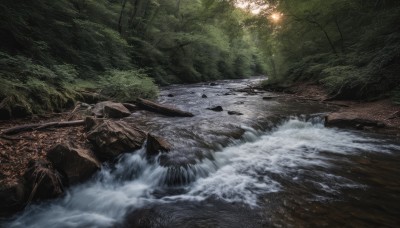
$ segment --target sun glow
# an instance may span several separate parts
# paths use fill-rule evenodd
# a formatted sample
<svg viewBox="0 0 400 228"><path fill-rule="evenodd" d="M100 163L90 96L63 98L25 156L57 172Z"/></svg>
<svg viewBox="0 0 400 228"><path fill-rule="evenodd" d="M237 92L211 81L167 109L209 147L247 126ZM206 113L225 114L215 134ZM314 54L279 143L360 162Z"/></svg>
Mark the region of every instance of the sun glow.
<svg viewBox="0 0 400 228"><path fill-rule="evenodd" d="M274 12L276 13L272 13L270 16L270 18L274 23L278 23L281 19L282 17L282 13Z"/></svg>
<svg viewBox="0 0 400 228"><path fill-rule="evenodd" d="M261 12L269 7L268 4L262 5L251 2L245 1L237 1L235 4L235 6L242 9L247 10L253 14L260 14Z"/></svg>

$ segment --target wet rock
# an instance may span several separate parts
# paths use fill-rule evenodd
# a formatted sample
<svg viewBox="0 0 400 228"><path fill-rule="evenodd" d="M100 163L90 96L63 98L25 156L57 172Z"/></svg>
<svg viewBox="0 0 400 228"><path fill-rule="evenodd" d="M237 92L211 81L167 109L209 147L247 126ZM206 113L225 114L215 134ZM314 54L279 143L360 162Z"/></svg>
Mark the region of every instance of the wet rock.
<svg viewBox="0 0 400 228"><path fill-rule="evenodd" d="M166 96L170 97L174 97L174 95L173 94L169 94Z"/></svg>
<svg viewBox="0 0 400 228"><path fill-rule="evenodd" d="M207 95L203 94L202 97L203 98L207 98Z"/></svg>
<svg viewBox="0 0 400 228"><path fill-rule="evenodd" d="M208 108L206 109L214 111L218 112L222 112L223 110L222 106L216 106L214 107Z"/></svg>
<svg viewBox="0 0 400 228"><path fill-rule="evenodd" d="M231 95L237 95L235 93L227 92L226 93L222 94L226 96Z"/></svg>
<svg viewBox="0 0 400 228"><path fill-rule="evenodd" d="M97 126L91 131L87 135L88 140L92 143L96 150L95 151L96 155L101 159L106 160L112 159L125 152L130 152L136 150L140 148L144 142L146 138L146 133L143 131L122 121L116 121L106 120Z"/></svg>
<svg viewBox="0 0 400 228"><path fill-rule="evenodd" d="M385 127L385 123L376 120L366 119L360 118L355 115L350 114L346 113L332 113L325 117L325 126L328 127L350 128L353 128L361 130L367 127L381 128Z"/></svg>
<svg viewBox="0 0 400 228"><path fill-rule="evenodd" d="M242 115L244 114L236 111L228 111L228 114L231 115Z"/></svg>
<svg viewBox="0 0 400 228"><path fill-rule="evenodd" d="M49 161L43 160L33 160L29 162L28 168L24 175L27 191L28 197L28 202L41 199L49 199L58 197L62 195L63 193L62 175L52 167L52 165Z"/></svg>
<svg viewBox="0 0 400 228"><path fill-rule="evenodd" d="M261 99L265 100L271 100L277 98L276 96L266 96Z"/></svg>
<svg viewBox="0 0 400 228"><path fill-rule="evenodd" d="M121 118L126 117L131 115L131 112L122 104L109 101L105 101L103 102L98 103L93 107L92 111L92 115L99 117L119 118Z"/></svg>
<svg viewBox="0 0 400 228"><path fill-rule="evenodd" d="M91 177L96 171L100 169L101 163L89 149L79 148L75 148L68 144L59 144L54 147L48 151L47 156L48 160L52 162L54 168L61 173L67 178L69 186L70 185L81 182Z"/></svg>
<svg viewBox="0 0 400 228"><path fill-rule="evenodd" d="M0 217L7 216L8 216L18 211L24 207L25 205L26 200L25 193L26 191L24 186L23 181L14 179L16 180L8 180L4 183L0 183Z"/></svg>
<svg viewBox="0 0 400 228"><path fill-rule="evenodd" d="M213 82L208 85L212 86L217 86L218 84Z"/></svg>
<svg viewBox="0 0 400 228"><path fill-rule="evenodd" d="M146 150L147 155L153 156L158 154L160 152L168 152L171 150L172 146L172 145L165 140L165 139L155 135L149 133L147 137L147 141Z"/></svg>

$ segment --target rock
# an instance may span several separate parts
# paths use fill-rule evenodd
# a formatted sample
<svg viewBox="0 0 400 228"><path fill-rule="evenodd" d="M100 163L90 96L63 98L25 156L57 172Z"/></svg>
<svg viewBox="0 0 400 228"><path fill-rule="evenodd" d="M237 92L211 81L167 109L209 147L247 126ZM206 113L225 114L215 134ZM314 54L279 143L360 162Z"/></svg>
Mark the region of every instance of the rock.
<svg viewBox="0 0 400 228"><path fill-rule="evenodd" d="M48 151L47 156L48 160L52 162L54 168L61 173L67 178L69 185L75 184L86 180L92 176L96 171L100 169L101 163L90 150L82 148L75 148L68 144L59 144L54 147Z"/></svg>
<svg viewBox="0 0 400 228"><path fill-rule="evenodd" d="M108 101L103 101L105 102L100 102L94 105L94 106L91 111L91 114L96 117L103 117L104 115L104 107L107 102L110 102Z"/></svg>
<svg viewBox="0 0 400 228"><path fill-rule="evenodd" d="M104 106L104 116L110 118L120 118L127 117L131 115L131 113L123 104L119 103L109 103Z"/></svg>
<svg viewBox="0 0 400 228"><path fill-rule="evenodd" d="M168 143L165 139L154 135L149 133L147 137L146 151L147 155L153 156L158 154L160 152L168 152L171 150L172 146L172 145Z"/></svg>
<svg viewBox="0 0 400 228"><path fill-rule="evenodd" d="M0 218L3 217L8 216L18 211L24 207L25 205L26 200L25 193L25 188L23 184L23 181L19 180L6 180L8 181L4 183L0 183Z"/></svg>
<svg viewBox="0 0 400 228"><path fill-rule="evenodd" d="M174 97L174 95L173 94L169 94L166 96L170 97Z"/></svg>
<svg viewBox="0 0 400 228"><path fill-rule="evenodd" d="M381 128L385 127L385 123L375 120L374 120L359 118L355 115L354 115L347 113L332 113L325 117L325 126L328 127L350 128L360 129L360 130L365 128L366 127L370 127Z"/></svg>
<svg viewBox="0 0 400 228"><path fill-rule="evenodd" d="M276 96L267 96L262 98L264 100L271 100L277 98Z"/></svg>
<svg viewBox="0 0 400 228"><path fill-rule="evenodd" d="M228 114L231 115L242 115L244 114L236 111L228 111Z"/></svg>
<svg viewBox="0 0 400 228"><path fill-rule="evenodd" d="M231 95L237 95L235 93L227 92L226 93L222 94L226 96Z"/></svg>
<svg viewBox="0 0 400 228"><path fill-rule="evenodd" d="M129 103L123 103L124 107L128 109L130 112L134 112L139 110L139 106L138 108L136 105Z"/></svg>
<svg viewBox="0 0 400 228"><path fill-rule="evenodd" d="M33 160L29 162L28 168L24 175L26 185L28 192L28 202L35 200L42 199L49 199L58 197L63 194L63 186L62 175L52 167L52 165L49 161L43 160Z"/></svg>
<svg viewBox="0 0 400 228"><path fill-rule="evenodd" d="M100 159L107 160L113 159L122 153L136 150L140 148L144 142L146 138L146 133L138 128L131 126L127 123L122 121L114 121L106 120L97 126L91 131L87 135L88 140L92 143L96 150L94 152Z"/></svg>
<svg viewBox="0 0 400 228"><path fill-rule="evenodd" d="M208 85L212 86L217 86L218 84L213 82Z"/></svg>
<svg viewBox="0 0 400 228"><path fill-rule="evenodd" d="M203 98L207 98L207 95L203 94L202 97Z"/></svg>
<svg viewBox="0 0 400 228"><path fill-rule="evenodd" d="M219 112L223 111L223 108L220 106L216 106L214 107L208 108L206 109L214 111Z"/></svg>
<svg viewBox="0 0 400 228"><path fill-rule="evenodd" d="M86 132L90 131L91 130L97 125L98 125L100 121L99 120L92 117L86 117L84 121L85 123L85 128Z"/></svg>
<svg viewBox="0 0 400 228"><path fill-rule="evenodd" d="M122 104L109 101L106 101L98 103L93 107L92 112L92 114L97 117L102 117L117 118L121 118L126 117L131 115L131 112Z"/></svg>

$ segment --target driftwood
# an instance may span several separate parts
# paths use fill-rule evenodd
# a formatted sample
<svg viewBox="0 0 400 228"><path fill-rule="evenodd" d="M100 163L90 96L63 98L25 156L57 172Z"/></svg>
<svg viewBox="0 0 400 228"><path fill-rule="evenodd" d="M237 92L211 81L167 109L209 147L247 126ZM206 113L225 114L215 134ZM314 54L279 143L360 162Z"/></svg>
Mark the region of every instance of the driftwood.
<svg viewBox="0 0 400 228"><path fill-rule="evenodd" d="M136 104L137 106L146 110L162 114L168 116L190 117L193 117L194 115L192 113L183 111L175 108L169 107L165 105L160 104L147 100L139 98L136 102Z"/></svg>
<svg viewBox="0 0 400 228"><path fill-rule="evenodd" d="M7 135L11 135L27 131L40 130L53 127L59 128L62 127L67 127L84 125L84 120L78 120L74 121L56 122L42 123L34 124L30 124L18 126L3 130L0 134Z"/></svg>

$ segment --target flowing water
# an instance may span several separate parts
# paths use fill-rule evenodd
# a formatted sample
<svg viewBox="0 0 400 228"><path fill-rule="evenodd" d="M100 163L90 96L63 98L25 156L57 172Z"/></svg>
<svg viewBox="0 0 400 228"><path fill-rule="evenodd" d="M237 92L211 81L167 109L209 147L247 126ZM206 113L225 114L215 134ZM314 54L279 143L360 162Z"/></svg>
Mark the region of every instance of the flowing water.
<svg viewBox="0 0 400 228"><path fill-rule="evenodd" d="M365 133L323 127L323 114L335 108L313 102L277 98L263 101L262 96L274 95L268 93L251 95L234 90L256 82L260 79L221 81L215 86L200 84L185 86L174 86L163 89L160 95L160 102L171 104L195 114L193 118L170 118L143 111L134 114L129 120L144 129L166 138L174 147L173 151L150 159L145 156L145 148L125 154L114 164L106 165L88 182L69 189L65 198L32 206L3 225L7 227L300 227L318 226L382 227L395 227L400 225L400 143L394 139ZM225 110L217 113L206 109L220 104ZM228 115L227 110L240 112L244 115ZM200 98L204 93L209 98Z"/></svg>

